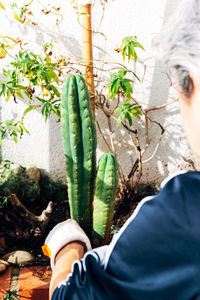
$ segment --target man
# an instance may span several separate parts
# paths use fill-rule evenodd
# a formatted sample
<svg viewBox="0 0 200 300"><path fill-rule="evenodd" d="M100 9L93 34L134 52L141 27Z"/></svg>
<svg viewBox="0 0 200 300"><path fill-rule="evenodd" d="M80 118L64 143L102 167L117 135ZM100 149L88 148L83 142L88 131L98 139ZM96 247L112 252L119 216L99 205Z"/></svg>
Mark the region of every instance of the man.
<svg viewBox="0 0 200 300"><path fill-rule="evenodd" d="M90 249L90 244L88 239L75 221L69 220L58 225L48 236L46 242L52 250L51 263L53 271L50 287L50 296L52 300L77 299L86 300L98 299L109 300L127 299L142 300L196 300L200 299L200 172L185 172L167 179L162 185L160 192L155 196L146 198L139 204L134 213L113 239L110 245L85 252ZM168 22L158 42L155 42L161 58L175 74L177 79L180 108L186 135L191 148L200 157L200 0L183 0L175 15Z"/></svg>

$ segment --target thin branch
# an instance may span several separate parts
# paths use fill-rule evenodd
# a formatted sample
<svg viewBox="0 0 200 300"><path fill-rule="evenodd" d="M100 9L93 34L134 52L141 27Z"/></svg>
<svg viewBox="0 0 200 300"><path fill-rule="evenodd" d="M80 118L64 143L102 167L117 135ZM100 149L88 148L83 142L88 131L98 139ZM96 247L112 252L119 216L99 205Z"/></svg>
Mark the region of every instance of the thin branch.
<svg viewBox="0 0 200 300"><path fill-rule="evenodd" d="M132 167L132 168L129 174L128 173L128 178L127 182L129 182L131 178L131 176L132 178L137 170L138 166L138 162L139 162L138 158L137 158L133 166Z"/></svg>
<svg viewBox="0 0 200 300"><path fill-rule="evenodd" d="M146 163L152 159L155 155L161 142L162 138L163 135L165 131L163 127L160 123L155 120L152 120L148 115L147 117L151 122L156 124L160 127L161 131L161 133L157 144L155 148L153 153L149 158L142 162L143 164Z"/></svg>
<svg viewBox="0 0 200 300"><path fill-rule="evenodd" d="M177 99L175 99L162 105L158 106L151 107L144 110L144 111L148 113L148 112L153 111L159 110L164 108L178 101L178 97Z"/></svg>
<svg viewBox="0 0 200 300"><path fill-rule="evenodd" d="M53 203L51 200L48 204L47 208L44 210L42 212L40 216L37 216L35 215L26 208L14 193L13 193L9 190L8 189L5 193L5 194L10 197L8 199L12 206L17 209L19 213L23 218L25 221L31 225L35 224L35 223L42 229L44 229L47 225L49 221L50 216L52 212L53 207Z"/></svg>
<svg viewBox="0 0 200 300"><path fill-rule="evenodd" d="M102 131L98 121L96 120L95 120L99 131L101 136L103 139L110 152L113 153L113 151L109 144L108 143Z"/></svg>
<svg viewBox="0 0 200 300"><path fill-rule="evenodd" d="M116 156L116 152L113 139L113 131L111 122L110 117L107 118L108 122L109 134L110 138L111 146L113 150L113 152Z"/></svg>

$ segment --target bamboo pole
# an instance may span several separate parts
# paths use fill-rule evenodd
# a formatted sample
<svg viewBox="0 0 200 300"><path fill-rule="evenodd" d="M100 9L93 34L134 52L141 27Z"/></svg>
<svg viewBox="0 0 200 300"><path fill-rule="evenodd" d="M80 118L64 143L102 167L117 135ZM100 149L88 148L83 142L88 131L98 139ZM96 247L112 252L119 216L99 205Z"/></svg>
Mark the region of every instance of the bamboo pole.
<svg viewBox="0 0 200 300"><path fill-rule="evenodd" d="M93 64L93 59L92 38L92 27L91 6L91 1L89 0L79 0L80 8L80 22L82 30L82 57L84 66L83 69L83 75L88 86L89 91L91 100L91 106L94 113L94 118L95 116L95 98L94 85Z"/></svg>

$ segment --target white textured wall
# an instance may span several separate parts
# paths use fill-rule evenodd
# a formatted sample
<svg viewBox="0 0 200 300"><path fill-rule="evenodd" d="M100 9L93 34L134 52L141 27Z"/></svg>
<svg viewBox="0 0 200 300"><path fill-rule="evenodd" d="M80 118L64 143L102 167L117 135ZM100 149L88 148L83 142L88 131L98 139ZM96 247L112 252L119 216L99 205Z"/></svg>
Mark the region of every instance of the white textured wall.
<svg viewBox="0 0 200 300"><path fill-rule="evenodd" d="M101 5L96 5L93 11L93 18L94 28L104 33L107 38L106 44L107 50L112 56L119 60L119 55L113 49L119 47L122 39L128 35L136 35L145 48L145 52L140 51L140 57L147 63L147 75L143 85L136 84L134 89L135 97L145 106L160 105L175 97L169 89L169 82L160 64L152 59L151 40L162 28L163 23L176 7L180 0L156 0L152 1L146 0L108 0L105 11L103 21L99 29L98 25L101 17ZM69 1L49 0L35 1L34 12L40 26L30 26L22 29L20 24L10 17L10 11L0 11L2 34L17 37L22 37L29 42L28 48L32 48L36 52L40 53L40 48L43 43L48 42L53 38L60 41L57 45L60 54L73 54L81 57L81 33L74 10ZM59 124L54 117L45 122L39 111L35 110L26 116L25 123L30 132L30 136L26 135L16 144L8 138L3 143L1 150L3 159L8 159L24 166L35 165L47 171L54 177L65 178L65 165ZM151 113L151 117L159 121L166 128L162 143L155 157L148 163L144 165L143 175L143 182L149 182L154 181L159 182L170 173L179 169L192 167L191 160L197 168L198 164L188 148L183 132L182 125L178 109L178 104L174 104L165 109ZM130 163L136 159L134 152L127 142L127 137L123 136L123 132L119 132L115 137L120 148L118 154L127 174L130 170ZM11 102L6 103L2 101L1 120L21 116L27 104L19 100L17 105ZM61 7L61 11L64 15L64 19L58 33L55 27L55 17L45 16L41 13L41 4L49 4ZM157 141L159 132L156 126L152 126L151 133L152 145L144 158L150 157ZM96 33L94 37L94 44L104 47L104 38ZM98 156L107 149L99 136L98 147ZM102 53L95 48L94 55L96 59L102 59ZM104 117L98 113L97 119L104 123ZM106 121L103 134L107 137ZM1 60L1 67L5 64L6 60Z"/></svg>

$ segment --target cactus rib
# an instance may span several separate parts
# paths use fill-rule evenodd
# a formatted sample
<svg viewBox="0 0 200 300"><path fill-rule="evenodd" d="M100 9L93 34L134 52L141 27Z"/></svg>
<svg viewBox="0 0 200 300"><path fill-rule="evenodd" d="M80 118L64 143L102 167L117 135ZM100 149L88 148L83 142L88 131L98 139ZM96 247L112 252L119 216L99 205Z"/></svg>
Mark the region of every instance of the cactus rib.
<svg viewBox="0 0 200 300"><path fill-rule="evenodd" d="M114 155L110 153L106 153L101 156L98 165L95 187L94 203L93 222L93 234L95 246L98 246L109 242L110 234L110 230L112 223L114 212L115 198L118 186L118 167L116 159Z"/></svg>

